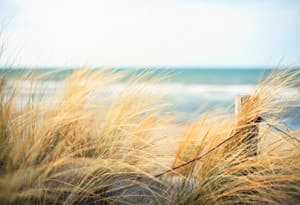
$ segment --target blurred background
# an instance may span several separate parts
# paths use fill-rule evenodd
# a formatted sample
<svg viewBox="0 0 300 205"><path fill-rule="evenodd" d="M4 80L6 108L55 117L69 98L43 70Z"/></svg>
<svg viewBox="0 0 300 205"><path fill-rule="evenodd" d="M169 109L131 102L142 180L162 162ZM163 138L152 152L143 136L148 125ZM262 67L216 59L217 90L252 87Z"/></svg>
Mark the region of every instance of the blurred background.
<svg viewBox="0 0 300 205"><path fill-rule="evenodd" d="M158 76L171 72L170 78L161 83L154 88L158 92L167 91L169 101L176 104L176 109L186 114L182 121L193 119L192 116L208 108L225 107L233 105L235 96L241 94L249 94L254 88L260 77L269 73L271 68L283 68L293 64L296 68L300 60L300 0L261 0L243 1L221 0L153 0L144 1L132 0L0 0L0 16L2 53L0 63L2 69L12 67L14 71L38 69L43 73L52 69L75 69L81 67L130 69L146 70L155 69ZM299 124L295 120L293 126ZM53 84L58 85L54 79Z"/></svg>

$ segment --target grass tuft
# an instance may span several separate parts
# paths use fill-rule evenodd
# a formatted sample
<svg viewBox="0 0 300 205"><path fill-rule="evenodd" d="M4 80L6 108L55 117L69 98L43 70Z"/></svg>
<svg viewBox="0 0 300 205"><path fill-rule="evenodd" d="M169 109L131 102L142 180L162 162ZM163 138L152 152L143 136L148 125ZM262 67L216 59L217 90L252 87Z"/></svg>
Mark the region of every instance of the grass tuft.
<svg viewBox="0 0 300 205"><path fill-rule="evenodd" d="M12 78L2 73L0 81L0 199L3 204L159 204L300 204L300 144L297 132L287 131L281 117L287 113L289 104L299 101L299 71L288 69L275 71L258 85L244 105L241 113L235 116L229 108L221 113L209 111L193 122L183 125L176 124L174 115L176 111L170 114L166 113L170 105L166 103L162 94L154 93L152 88L159 80L150 73L138 73L132 77L119 71L99 71L84 69L69 74L65 79L58 82L58 87L53 86L46 76L25 75ZM121 82L127 85L117 90L111 88Z"/></svg>

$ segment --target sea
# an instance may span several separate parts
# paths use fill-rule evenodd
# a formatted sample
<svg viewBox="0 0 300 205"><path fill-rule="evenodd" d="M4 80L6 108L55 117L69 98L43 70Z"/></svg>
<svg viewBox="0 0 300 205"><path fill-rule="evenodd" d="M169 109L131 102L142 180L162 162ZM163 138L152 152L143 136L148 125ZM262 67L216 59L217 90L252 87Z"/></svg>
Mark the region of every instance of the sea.
<svg viewBox="0 0 300 205"><path fill-rule="evenodd" d="M125 68L114 68L112 72L126 72L129 77L133 75L150 72L152 76L157 77L162 79L151 87L153 93L165 93L165 101L170 105L168 112L175 110L180 113L177 122L186 122L195 120L205 112L209 110L228 110L234 112L234 105L236 96L241 95L250 95L255 89L256 85L268 76L273 71L269 69L251 68L141 68L137 69ZM0 75L8 71L10 77L16 76L22 73L30 72L39 74L56 73L47 79L50 86L47 92L51 93L51 89L59 87L64 78L77 69L48 68L42 69L34 69L12 68L8 70L6 69L0 69ZM288 120L286 124L288 129L300 129L300 108L295 107L288 111L284 117L283 115L284 120ZM125 84L126 80L117 83L110 88L108 92L118 92ZM28 86L22 86L25 93Z"/></svg>

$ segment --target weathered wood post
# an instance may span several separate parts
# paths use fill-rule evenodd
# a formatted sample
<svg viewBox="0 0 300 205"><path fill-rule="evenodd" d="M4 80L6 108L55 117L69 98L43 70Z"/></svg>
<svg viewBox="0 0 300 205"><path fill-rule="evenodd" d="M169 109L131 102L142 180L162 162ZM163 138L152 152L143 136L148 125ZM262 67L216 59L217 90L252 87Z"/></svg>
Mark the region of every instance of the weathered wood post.
<svg viewBox="0 0 300 205"><path fill-rule="evenodd" d="M243 144L240 145L246 146L247 150L246 149L247 153L246 156L248 157L252 157L257 155L258 151L258 138L259 128L257 123L261 121L261 117L259 116L253 116L253 120L252 118L247 119L243 119L243 121L240 121L240 116L242 116L246 111L247 113L247 102L251 99L250 96L241 95L237 96L236 95L235 104L235 112L237 119L237 126L243 126L239 129L238 129L236 133L237 137L241 137L239 141L239 142Z"/></svg>

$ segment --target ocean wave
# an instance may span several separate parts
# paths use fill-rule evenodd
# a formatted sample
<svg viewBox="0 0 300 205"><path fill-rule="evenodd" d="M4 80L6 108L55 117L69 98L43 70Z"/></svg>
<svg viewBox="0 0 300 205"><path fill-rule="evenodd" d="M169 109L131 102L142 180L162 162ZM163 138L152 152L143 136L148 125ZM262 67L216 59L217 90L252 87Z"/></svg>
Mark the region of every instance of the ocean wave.
<svg viewBox="0 0 300 205"><path fill-rule="evenodd" d="M162 94L168 96L175 97L198 98L196 97L211 99L219 100L232 98L237 95L248 95L252 93L255 89L255 85L250 84L234 85L222 85L218 84L214 85L210 84L193 84L171 83L159 83L157 84L147 85L143 92L147 93L150 92L153 94ZM32 93L50 95L54 93L62 90L66 84L62 81L39 81L34 84L30 81L26 80L19 80L10 82L12 84L17 88L19 93L24 95ZM117 94L125 90L129 92L141 86L141 84L132 84L132 85L124 83L115 83L99 88L96 92L100 95L112 95Z"/></svg>

